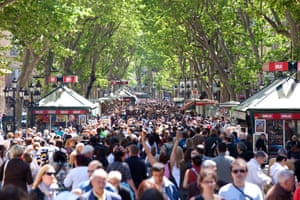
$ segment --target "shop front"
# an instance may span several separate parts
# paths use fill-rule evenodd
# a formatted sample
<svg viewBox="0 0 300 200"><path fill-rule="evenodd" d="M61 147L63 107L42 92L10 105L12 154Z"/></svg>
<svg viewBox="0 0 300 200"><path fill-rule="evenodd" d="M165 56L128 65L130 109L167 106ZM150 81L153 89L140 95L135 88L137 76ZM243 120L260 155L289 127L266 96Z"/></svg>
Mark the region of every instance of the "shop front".
<svg viewBox="0 0 300 200"><path fill-rule="evenodd" d="M201 114L201 116L215 116L217 113L219 109L218 101L214 100L206 99L190 99L186 100L182 110L187 111L194 111L198 114Z"/></svg>
<svg viewBox="0 0 300 200"><path fill-rule="evenodd" d="M253 115L255 128L255 133L258 137L260 133L265 133L268 139L268 151L272 154L276 154L277 150L281 148L286 148L287 141L291 139L292 135L299 135L300 131L300 113L282 113L282 111L265 112L253 111Z"/></svg>
<svg viewBox="0 0 300 200"><path fill-rule="evenodd" d="M39 101L39 106L29 108L30 118L30 122L31 126L36 126L39 131L46 129L51 130L56 130L60 127L64 128L69 127L75 128L79 130L81 126L87 124L89 118L91 114L92 109L96 108L95 104L89 101L74 91L63 85L51 92Z"/></svg>
<svg viewBox="0 0 300 200"><path fill-rule="evenodd" d="M290 77L274 81L273 83L248 99L241 103L240 105L233 108L232 117L237 119L239 122L246 121L248 126L248 130L253 137L253 145L258 138L263 132L267 136L268 146L268 152L271 154L275 154L279 148L286 148L287 141L291 139L292 135L300 136L300 104L298 103L300 96L300 85L297 81Z"/></svg>

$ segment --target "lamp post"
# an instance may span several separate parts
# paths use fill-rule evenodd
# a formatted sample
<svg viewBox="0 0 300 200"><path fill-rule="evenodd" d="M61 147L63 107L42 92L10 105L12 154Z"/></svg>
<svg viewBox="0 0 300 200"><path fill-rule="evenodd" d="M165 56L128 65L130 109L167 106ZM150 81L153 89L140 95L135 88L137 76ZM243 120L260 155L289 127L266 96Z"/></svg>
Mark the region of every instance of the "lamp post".
<svg viewBox="0 0 300 200"><path fill-rule="evenodd" d="M37 103L40 98L41 92L41 88L42 86L39 80L38 80L36 84L32 83L30 84L29 89L29 94L27 90L25 90L24 95L24 103L26 107L34 107Z"/></svg>
<svg viewBox="0 0 300 200"><path fill-rule="evenodd" d="M11 87L6 86L4 90L5 99L6 105L7 107L12 108L12 114L11 127L6 127L7 130L5 131L10 131L14 132L18 126L17 127L16 116L17 96L17 91L18 93L17 86L17 79L15 78L12 80ZM19 96L22 100L22 98L24 94L24 90L21 88L19 91Z"/></svg>
<svg viewBox="0 0 300 200"><path fill-rule="evenodd" d="M186 85L186 98L189 99L191 95L191 86L188 82Z"/></svg>
<svg viewBox="0 0 300 200"><path fill-rule="evenodd" d="M156 93L155 95L156 90L155 92L156 87L156 83L154 81L152 84L152 96L154 100L156 97Z"/></svg>
<svg viewBox="0 0 300 200"><path fill-rule="evenodd" d="M178 96L177 93L178 86L176 85L174 85L174 95L173 96L174 98Z"/></svg>
<svg viewBox="0 0 300 200"><path fill-rule="evenodd" d="M98 98L96 99L101 98L101 89L100 84L99 86L98 84L96 89L97 93L96 98Z"/></svg>
<svg viewBox="0 0 300 200"><path fill-rule="evenodd" d="M29 92L26 90L24 90L23 99L24 97L24 106L28 108L27 116L27 120L30 119L30 125L31 123L31 113L29 111L36 106L40 98L41 94L41 90L42 86L39 80L38 80L35 85L32 81L29 86ZM27 123L28 125L28 120Z"/></svg>

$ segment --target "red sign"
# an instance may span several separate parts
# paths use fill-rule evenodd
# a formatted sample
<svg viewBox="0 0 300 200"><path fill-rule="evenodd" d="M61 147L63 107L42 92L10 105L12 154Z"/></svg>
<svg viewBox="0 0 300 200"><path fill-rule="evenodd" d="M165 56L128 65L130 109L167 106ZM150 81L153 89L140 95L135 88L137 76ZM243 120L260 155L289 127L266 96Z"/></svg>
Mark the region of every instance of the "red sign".
<svg viewBox="0 0 300 200"><path fill-rule="evenodd" d="M128 81L127 81L113 80L109 82L111 83L109 84L114 85L128 85Z"/></svg>
<svg viewBox="0 0 300 200"><path fill-rule="evenodd" d="M78 81L78 76L63 76L63 82L66 83L77 83Z"/></svg>
<svg viewBox="0 0 300 200"><path fill-rule="evenodd" d="M49 76L48 78L48 82L51 83L57 83L58 81L62 81L64 83L77 83L78 81L78 76L65 76L61 77L53 76Z"/></svg>
<svg viewBox="0 0 300 200"><path fill-rule="evenodd" d="M300 71L300 62L298 62L297 65L297 71Z"/></svg>
<svg viewBox="0 0 300 200"><path fill-rule="evenodd" d="M254 116L255 119L262 119L279 120L293 120L300 119L300 113L255 113Z"/></svg>
<svg viewBox="0 0 300 200"><path fill-rule="evenodd" d="M49 76L48 78L48 82L51 83L56 83L57 81L57 77L55 76Z"/></svg>
<svg viewBox="0 0 300 200"><path fill-rule="evenodd" d="M38 115L44 115L49 114L58 115L62 115L77 114L85 114L88 112L85 110L33 110L32 113Z"/></svg>
<svg viewBox="0 0 300 200"><path fill-rule="evenodd" d="M131 102L132 101L132 97L124 97L120 100L123 102Z"/></svg>
<svg viewBox="0 0 300 200"><path fill-rule="evenodd" d="M288 62L271 62L263 64L263 68L262 66L263 71L275 72L276 71L287 71L289 70L288 66Z"/></svg>

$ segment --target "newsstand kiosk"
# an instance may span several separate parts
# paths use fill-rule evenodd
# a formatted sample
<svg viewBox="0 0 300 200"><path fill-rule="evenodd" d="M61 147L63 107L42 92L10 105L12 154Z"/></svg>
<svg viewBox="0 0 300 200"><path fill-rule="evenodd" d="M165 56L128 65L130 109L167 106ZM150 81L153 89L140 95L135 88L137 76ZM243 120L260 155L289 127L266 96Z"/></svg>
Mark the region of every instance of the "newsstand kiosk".
<svg viewBox="0 0 300 200"><path fill-rule="evenodd" d="M30 118L30 123L31 127L36 126L39 131L46 129L50 130L54 129L55 130L62 126L63 128L73 126L73 127L81 125L87 123L88 117L91 113L91 110L96 108L96 105L91 102L80 95L73 90L62 84L56 88L43 98L39 102L38 106L32 107L29 108Z"/></svg>

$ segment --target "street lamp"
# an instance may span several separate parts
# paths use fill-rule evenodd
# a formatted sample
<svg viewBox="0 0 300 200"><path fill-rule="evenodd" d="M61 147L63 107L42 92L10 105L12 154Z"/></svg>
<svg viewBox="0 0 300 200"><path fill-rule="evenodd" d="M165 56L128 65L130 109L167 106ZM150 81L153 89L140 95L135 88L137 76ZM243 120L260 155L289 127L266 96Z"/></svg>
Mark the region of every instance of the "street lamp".
<svg viewBox="0 0 300 200"><path fill-rule="evenodd" d="M100 91L101 93L101 89L100 85L97 85L96 91L97 89L97 96L96 94L97 98L99 98L101 97Z"/></svg>
<svg viewBox="0 0 300 200"><path fill-rule="evenodd" d="M41 88L42 86L39 80L38 80L36 84L32 83L30 83L29 88L29 94L27 90L24 91L24 103L26 107L34 107L37 103L40 98L41 92Z"/></svg>
<svg viewBox="0 0 300 200"><path fill-rule="evenodd" d="M15 131L17 127L16 120L16 113L17 95L17 80L18 79L14 78L11 83L11 87L6 86L4 90L5 99L6 105L7 107L12 108L12 123L10 127L7 126L6 128L7 130L5 131L10 131L14 132ZM19 94L19 95L22 100L24 90L22 89L20 89Z"/></svg>
<svg viewBox="0 0 300 200"><path fill-rule="evenodd" d="M30 125L32 123L31 119L31 115L30 110L31 109L36 106L37 106L39 99L40 101L41 94L41 90L42 86L39 80L36 80L38 81L34 84L32 81L29 86L29 92L28 90L24 90L23 95L24 102L24 106L28 108L27 115L27 122L26 122L28 125L28 119L30 122L29 121Z"/></svg>
<svg viewBox="0 0 300 200"><path fill-rule="evenodd" d="M178 86L176 85L174 85L174 97L177 97L177 92Z"/></svg>
<svg viewBox="0 0 300 200"><path fill-rule="evenodd" d="M189 83L187 83L186 86L186 98L189 99L191 95L191 87Z"/></svg>
<svg viewBox="0 0 300 200"><path fill-rule="evenodd" d="M154 81L152 84L152 94L154 100L156 96L155 92L156 84Z"/></svg>

